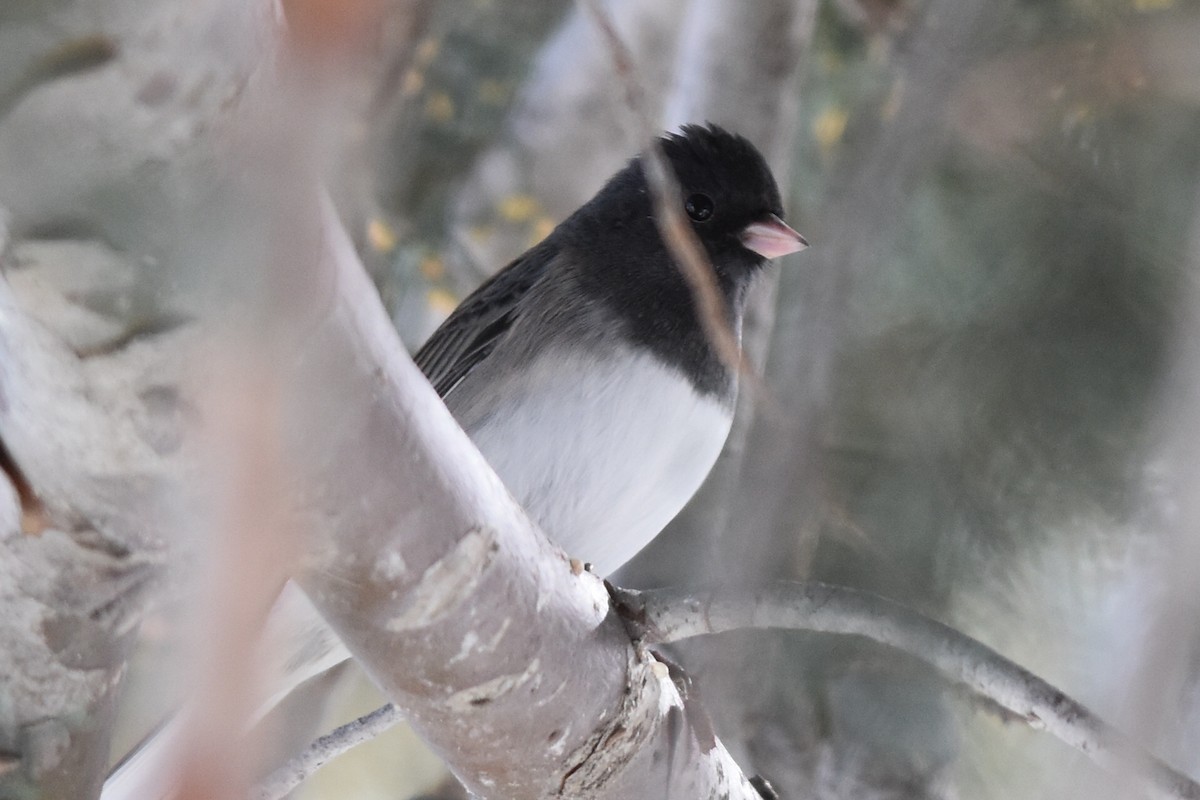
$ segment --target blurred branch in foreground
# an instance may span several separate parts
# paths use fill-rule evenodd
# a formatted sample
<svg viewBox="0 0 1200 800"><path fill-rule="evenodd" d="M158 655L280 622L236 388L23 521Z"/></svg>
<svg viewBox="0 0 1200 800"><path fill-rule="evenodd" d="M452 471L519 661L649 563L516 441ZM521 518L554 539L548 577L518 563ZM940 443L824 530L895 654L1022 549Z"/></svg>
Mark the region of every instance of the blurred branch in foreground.
<svg viewBox="0 0 1200 800"><path fill-rule="evenodd" d="M597 0L580 0L580 5L588 10L609 48L617 78L625 90L626 107L644 145L643 167L654 202L655 220L660 233L692 293L692 300L709 342L725 365L751 379L752 387L758 389L752 370L743 360L739 339L729 323L729 310L718 288L714 269L686 218L678 200L681 193L678 182L658 143L659 132L647 105L646 93L637 71L633 54L619 36L612 21Z"/></svg>

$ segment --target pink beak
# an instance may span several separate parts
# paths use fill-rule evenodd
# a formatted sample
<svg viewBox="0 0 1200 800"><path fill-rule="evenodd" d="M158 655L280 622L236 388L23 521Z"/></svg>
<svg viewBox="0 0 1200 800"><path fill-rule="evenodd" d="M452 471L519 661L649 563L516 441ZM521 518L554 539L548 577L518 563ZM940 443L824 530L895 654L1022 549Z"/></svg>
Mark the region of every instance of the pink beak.
<svg viewBox="0 0 1200 800"><path fill-rule="evenodd" d="M772 259L800 251L808 247L808 242L804 237L785 223L776 215L770 214L764 220L752 223L742 230L740 237L743 246L767 259Z"/></svg>

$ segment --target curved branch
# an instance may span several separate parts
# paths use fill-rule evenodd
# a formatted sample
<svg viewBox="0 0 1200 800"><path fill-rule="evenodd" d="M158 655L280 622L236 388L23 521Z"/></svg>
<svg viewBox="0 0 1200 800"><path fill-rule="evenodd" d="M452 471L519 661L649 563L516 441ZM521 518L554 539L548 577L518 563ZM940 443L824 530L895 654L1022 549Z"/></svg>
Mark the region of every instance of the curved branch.
<svg viewBox="0 0 1200 800"><path fill-rule="evenodd" d="M403 719L403 714L393 704L389 703L361 717L339 727L315 740L302 752L277 769L261 783L251 795L252 800L278 800L286 796L325 764L360 744L367 742L394 726Z"/></svg>
<svg viewBox="0 0 1200 800"><path fill-rule="evenodd" d="M758 590L717 590L701 592L667 589L639 592L612 588L619 609L646 644L665 644L693 637L746 628L773 628L856 635L899 649L937 668L948 677L1080 751L1106 770L1138 774L1153 797L1195 800L1200 797L1200 784L1133 743L1127 736L1052 685L969 636L885 598L862 591L813 582L776 582Z"/></svg>

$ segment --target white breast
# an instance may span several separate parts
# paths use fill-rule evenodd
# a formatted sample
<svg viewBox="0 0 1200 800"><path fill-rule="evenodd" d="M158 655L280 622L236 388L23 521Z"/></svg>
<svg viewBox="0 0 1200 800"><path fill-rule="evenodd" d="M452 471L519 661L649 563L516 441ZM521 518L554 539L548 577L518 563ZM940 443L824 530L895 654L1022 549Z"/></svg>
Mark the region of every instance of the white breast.
<svg viewBox="0 0 1200 800"><path fill-rule="evenodd" d="M592 563L597 574L608 575L636 554L675 516L700 485L716 460L730 428L731 412L718 401L698 395L685 378L648 355L616 354L602 358L591 354L575 357L549 352L524 371L519 382L508 376L488 375L486 398L473 391L453 391L447 399L452 411L512 493L548 535L571 556Z"/></svg>

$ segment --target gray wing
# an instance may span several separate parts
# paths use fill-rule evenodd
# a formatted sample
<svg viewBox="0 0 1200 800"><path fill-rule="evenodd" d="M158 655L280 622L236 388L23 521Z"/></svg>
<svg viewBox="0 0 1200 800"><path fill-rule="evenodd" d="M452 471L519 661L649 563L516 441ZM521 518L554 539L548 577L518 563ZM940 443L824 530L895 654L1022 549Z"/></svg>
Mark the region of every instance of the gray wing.
<svg viewBox="0 0 1200 800"><path fill-rule="evenodd" d="M519 257L469 295L431 336L414 357L415 362L443 398L491 353L521 314L524 306L522 301L547 272L559 249L547 240Z"/></svg>

